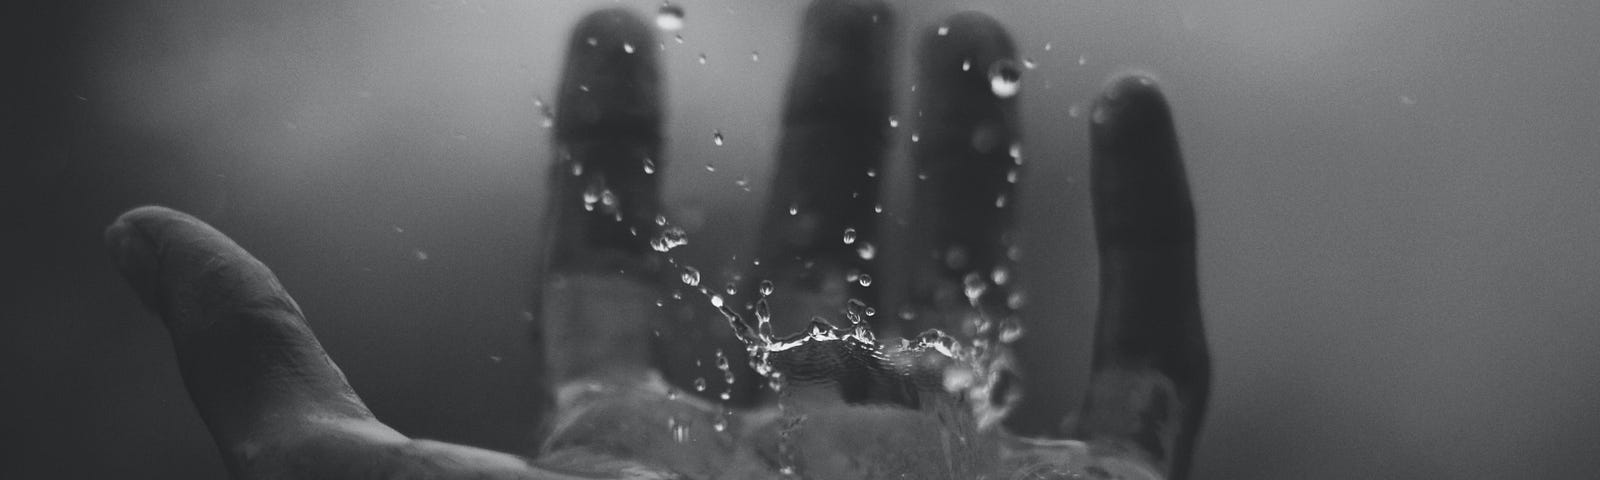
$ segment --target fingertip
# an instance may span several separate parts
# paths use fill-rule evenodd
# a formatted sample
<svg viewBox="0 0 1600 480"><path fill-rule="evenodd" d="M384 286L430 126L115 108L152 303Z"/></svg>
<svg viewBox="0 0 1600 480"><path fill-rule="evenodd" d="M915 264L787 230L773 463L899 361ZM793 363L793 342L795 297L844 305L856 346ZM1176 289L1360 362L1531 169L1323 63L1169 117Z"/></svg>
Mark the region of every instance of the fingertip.
<svg viewBox="0 0 1600 480"><path fill-rule="evenodd" d="M159 312L161 308L156 283L158 279L158 250L145 233L139 228L137 224L178 213L167 208L155 206L143 206L128 211L119 216L105 229L103 240L118 271L135 291L146 308Z"/></svg>
<svg viewBox="0 0 1600 480"><path fill-rule="evenodd" d="M1102 248L1134 247L1193 244L1195 231L1192 203L1170 108L1154 77L1147 74L1123 74L1110 82L1096 101L1091 123L1092 191L1097 221L1097 232Z"/></svg>
<svg viewBox="0 0 1600 480"><path fill-rule="evenodd" d="M815 0L807 9L806 14L805 27L823 26L820 22L832 23L841 21L864 22L875 24L887 23L892 12L891 8L884 2L880 0Z"/></svg>
<svg viewBox="0 0 1600 480"><path fill-rule="evenodd" d="M965 11L948 16L943 22L925 27L922 37L922 63L925 72L932 70L943 72L958 71L967 73L961 76L977 79L987 86L987 73L994 61L1011 60L1015 53L1015 46L1008 32L1000 22L987 14L975 11Z"/></svg>
<svg viewBox="0 0 1600 480"><path fill-rule="evenodd" d="M790 125L849 122L852 128L867 132L878 132L889 107L890 51L892 47L893 18L891 9L884 2L873 0L819 0L808 6L801 25L802 39L785 106L784 120Z"/></svg>
<svg viewBox="0 0 1600 480"><path fill-rule="evenodd" d="M802 31L818 35L806 38L812 41L820 40L831 41L843 45L861 44L860 38L870 34L874 29L892 26L892 9L885 3L878 0L816 0L808 7L802 21Z"/></svg>
<svg viewBox="0 0 1600 480"><path fill-rule="evenodd" d="M919 135L922 140L912 147L920 158L967 155L969 149L1003 162L1009 162L1005 147L1015 143L1020 131L1017 120L1016 97L1021 88L1022 72L1015 59L1015 47L1005 28L996 20L984 13L968 11L950 16L943 22L928 27L920 44L918 98Z"/></svg>
<svg viewBox="0 0 1600 480"><path fill-rule="evenodd" d="M557 135L566 138L580 137L595 133L612 138L620 135L653 137L658 135L661 104L658 94L659 74L656 67L657 42L654 31L637 13L621 6L594 11L579 20L571 36L560 92Z"/></svg>
<svg viewBox="0 0 1600 480"><path fill-rule="evenodd" d="M618 51L623 54L638 53L645 53L645 42L654 40L654 32L641 16L629 8L618 6L595 10L587 14L574 25L569 51L574 53L592 49L604 51L608 49ZM631 43L636 47L635 52L628 52L622 48L624 43Z"/></svg>
<svg viewBox="0 0 1600 480"><path fill-rule="evenodd" d="M1108 82L1095 102L1095 108L1092 123L1096 130L1113 133L1137 131L1155 133L1164 133L1172 130L1170 109L1163 93L1154 75L1135 71L1116 75Z"/></svg>

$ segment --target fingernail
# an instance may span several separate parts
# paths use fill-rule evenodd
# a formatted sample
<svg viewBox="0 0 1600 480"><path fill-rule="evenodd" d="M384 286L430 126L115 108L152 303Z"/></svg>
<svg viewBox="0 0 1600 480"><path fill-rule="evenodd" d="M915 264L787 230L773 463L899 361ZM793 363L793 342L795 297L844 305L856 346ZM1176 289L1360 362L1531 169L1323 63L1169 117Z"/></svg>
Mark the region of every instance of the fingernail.
<svg viewBox="0 0 1600 480"><path fill-rule="evenodd" d="M160 312L160 303L157 295L158 269L157 249L134 224L134 218L158 207L142 207L123 214L106 229L104 239L106 245L118 270L134 290L146 307L156 312Z"/></svg>

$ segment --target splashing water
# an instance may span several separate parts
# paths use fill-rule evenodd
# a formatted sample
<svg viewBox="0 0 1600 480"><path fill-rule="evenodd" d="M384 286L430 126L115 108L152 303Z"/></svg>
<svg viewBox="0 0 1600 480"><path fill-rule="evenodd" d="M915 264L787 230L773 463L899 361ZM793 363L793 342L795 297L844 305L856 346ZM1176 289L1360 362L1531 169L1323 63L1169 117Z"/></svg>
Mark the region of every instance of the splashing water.
<svg viewBox="0 0 1600 480"><path fill-rule="evenodd" d="M841 322L817 315L803 330L781 336L775 333L771 297L779 292L771 280L759 280L752 290L759 298L745 305L730 290L701 287L701 271L671 258L672 248L688 243L684 231L658 216L652 247L676 267L687 294L697 293L721 315L748 355L748 366L765 381L759 384L777 395L777 409L763 417L773 441L769 467L788 478L1074 479L1115 477L1092 475L1107 471L1142 479L1137 470L1107 464L1093 456L1081 441L1023 439L1008 434L998 425L1021 398L1015 387L1014 362L1010 347L1026 333L1015 313L1023 296L1011 287L1013 274L1005 267L968 272L959 285L971 308L957 336L934 328L908 337L879 338L868 319L878 314L872 306L853 298L843 305ZM712 435L751 435L748 420L719 405L702 418L670 414L665 418L668 443L694 448ZM719 349L714 351L715 373L692 380L693 390L727 402L737 379L729 356ZM854 241L863 258L870 259L874 250L869 242ZM853 280L870 286L871 276L856 273ZM985 300L1005 299L1003 304L990 306ZM992 319L986 308L999 308ZM670 391L669 399L685 400ZM719 372L723 385L713 383Z"/></svg>
<svg viewBox="0 0 1600 480"><path fill-rule="evenodd" d="M682 228L675 226L671 226L662 229L660 233L651 239L650 245L654 251L661 252L668 252L672 249L687 244L687 236ZM660 222L664 221L664 219L657 221Z"/></svg>

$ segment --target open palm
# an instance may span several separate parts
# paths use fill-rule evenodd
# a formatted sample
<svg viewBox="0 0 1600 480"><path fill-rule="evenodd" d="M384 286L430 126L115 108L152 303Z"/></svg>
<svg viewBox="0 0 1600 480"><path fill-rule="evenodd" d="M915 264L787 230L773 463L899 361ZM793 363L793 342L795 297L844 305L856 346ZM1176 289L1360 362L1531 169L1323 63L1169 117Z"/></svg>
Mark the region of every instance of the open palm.
<svg viewBox="0 0 1600 480"><path fill-rule="evenodd" d="M948 391L917 381L921 366L899 375L889 359L820 345L774 353L768 361L790 381L783 411L776 410L769 385L744 367L742 343L730 343L727 400L679 394L663 378L654 331L661 326L658 302L683 272L663 243L659 179L662 112L653 31L633 13L618 9L592 13L575 27L560 92L538 299L541 343L557 399L547 439L528 457L406 437L374 419L312 334L302 313L272 273L229 238L192 216L155 206L131 210L109 226L105 238L119 269L169 329L187 388L234 475L247 478L727 478L1075 478L1080 475L1132 478L1184 478L1210 385L1209 362L1200 318L1194 259L1194 219L1170 111L1151 79L1135 75L1117 79L1096 100L1091 122L1093 202L1101 266L1101 297L1090 390L1067 440L1020 439L990 427L951 430L949 418L929 416ZM1006 273L1015 270L1013 205L1020 163L1012 42L999 24L982 14L962 13L924 31L918 73L917 135L911 153L917 175L911 245L881 246L876 224L880 174L889 143L891 10L876 1L819 0L810 7L782 121L784 132L758 249L742 298L711 293L733 313L757 302L776 337L810 328L806 319L847 309L850 300L876 305L874 248L902 248L917 258L905 276L910 308L894 315L849 313L878 337L910 336L937 327L975 346L1001 350L1017 308ZM730 317L736 330L751 323Z"/></svg>

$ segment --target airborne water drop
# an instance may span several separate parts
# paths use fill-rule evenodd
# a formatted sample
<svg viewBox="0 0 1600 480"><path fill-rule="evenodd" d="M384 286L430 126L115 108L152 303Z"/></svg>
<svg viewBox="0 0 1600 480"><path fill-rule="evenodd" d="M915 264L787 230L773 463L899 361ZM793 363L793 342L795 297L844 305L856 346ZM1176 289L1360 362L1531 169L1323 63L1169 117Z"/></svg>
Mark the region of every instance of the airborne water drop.
<svg viewBox="0 0 1600 480"><path fill-rule="evenodd" d="M684 27L684 19L685 13L683 8L678 5L664 2L659 8L655 21L658 28L665 31L674 32L680 30Z"/></svg>
<svg viewBox="0 0 1600 480"><path fill-rule="evenodd" d="M991 90L998 98L1012 98L1021 90L1021 72L1014 61L1007 59L995 61L989 68L989 77Z"/></svg>

